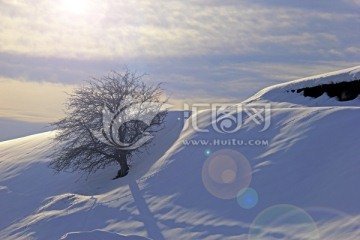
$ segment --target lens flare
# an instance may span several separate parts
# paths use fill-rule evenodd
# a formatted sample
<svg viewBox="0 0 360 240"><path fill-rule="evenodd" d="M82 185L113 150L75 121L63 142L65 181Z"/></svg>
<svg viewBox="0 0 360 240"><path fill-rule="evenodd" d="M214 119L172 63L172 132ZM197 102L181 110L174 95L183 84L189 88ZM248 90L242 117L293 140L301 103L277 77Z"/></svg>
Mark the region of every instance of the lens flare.
<svg viewBox="0 0 360 240"><path fill-rule="evenodd" d="M239 205L241 207L245 209L250 209L256 206L258 202L258 194L254 189L250 188L246 188L246 189L241 190L237 196L237 202Z"/></svg>
<svg viewBox="0 0 360 240"><path fill-rule="evenodd" d="M205 155L208 156L210 156L212 152L211 151L210 149L206 149L205 151Z"/></svg>
<svg viewBox="0 0 360 240"><path fill-rule="evenodd" d="M315 222L311 216L307 212L302 209L292 205L283 204L273 206L266 209L257 216L253 222L250 228L248 238L250 240L275 239L297 239L320 240L320 236L319 231Z"/></svg>
<svg viewBox="0 0 360 240"><path fill-rule="evenodd" d="M247 188L250 184L252 176L251 166L245 156L238 152L233 150L225 149L216 152L210 155L208 159L204 163L202 171L202 177L203 183L206 189L213 195L218 198L223 199L235 199L240 190Z"/></svg>

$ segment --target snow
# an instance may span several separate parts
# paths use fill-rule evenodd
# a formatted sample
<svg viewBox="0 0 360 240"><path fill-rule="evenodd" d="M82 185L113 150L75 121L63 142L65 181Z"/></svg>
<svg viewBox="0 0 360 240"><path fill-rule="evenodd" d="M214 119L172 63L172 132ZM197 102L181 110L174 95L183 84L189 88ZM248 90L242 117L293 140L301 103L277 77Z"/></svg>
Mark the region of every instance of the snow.
<svg viewBox="0 0 360 240"><path fill-rule="evenodd" d="M359 106L359 100L352 101L352 103L346 102L340 102L333 98L330 98L326 96L322 96L314 100L310 98L305 98L300 94L296 94L291 92L291 90L302 89L308 87L312 87L320 85L344 82L348 82L356 80L360 80L360 66L350 68L333 72L310 77L299 79L294 81L288 82L283 83L268 87L260 91L256 94L243 102L247 103L256 102L267 102L267 101L279 103L292 103L297 105L314 106L348 106L350 105Z"/></svg>
<svg viewBox="0 0 360 240"><path fill-rule="evenodd" d="M105 231L97 230L93 230L95 231L83 232L66 233L61 239L62 240L113 240L147 240L149 239L144 237L132 235L125 236L127 235L122 235Z"/></svg>
<svg viewBox="0 0 360 240"><path fill-rule="evenodd" d="M90 176L67 172L55 174L48 167L48 155L52 149L51 142L54 132L43 133L0 143L0 239L78 239L210 239L352 239L358 239L360 235L360 193L358 185L360 181L359 146L360 128L357 127L360 117L359 99L341 103L325 97L314 99L286 92L288 88L313 86L333 81L347 81L359 79L360 67L300 80L267 88L244 103L251 104L271 103L271 128L261 132L262 126L248 121L238 133L224 134L215 131L211 125L211 114L208 110L192 114L198 117L198 123L210 132L199 133L190 128L183 131L183 111L170 112L164 129L156 135L150 149L140 154L132 161L129 175L122 179L111 180L116 174L117 168L109 167ZM269 145L259 146L184 145L184 140L207 140L211 142L215 139L267 140ZM247 187L246 191L239 191L237 184Z"/></svg>

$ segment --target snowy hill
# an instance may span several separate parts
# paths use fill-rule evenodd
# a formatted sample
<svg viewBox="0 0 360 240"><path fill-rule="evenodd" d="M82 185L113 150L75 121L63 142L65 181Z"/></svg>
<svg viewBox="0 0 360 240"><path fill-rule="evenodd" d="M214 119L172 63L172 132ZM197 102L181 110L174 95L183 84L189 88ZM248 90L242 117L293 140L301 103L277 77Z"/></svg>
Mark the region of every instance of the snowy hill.
<svg viewBox="0 0 360 240"><path fill-rule="evenodd" d="M311 99L310 97L304 98L302 92L298 94L296 90L301 90L305 88L313 88L319 86L330 85L334 85L342 83L349 83L354 82L360 80L360 66L351 68L333 72L305 78L272 86L269 87L262 90L244 102L247 103L255 101L257 102L262 101L269 101L277 103L285 102L308 106L348 106L350 105L359 106L359 101L349 102L339 102L334 98L330 98L327 94L323 94L319 97L315 99ZM360 87L356 85L356 89ZM355 90L360 91L360 88Z"/></svg>
<svg viewBox="0 0 360 240"><path fill-rule="evenodd" d="M77 173L62 173L54 175L47 165L49 161L45 156L52 150L51 141L54 131L0 143L0 239L155 239L316 239L360 239L360 161L359 135L360 103L359 98L349 101L340 102L325 95L318 98L306 97L291 90L331 83L348 82L360 79L360 67L337 72L299 80L267 88L246 101L243 111L245 118L240 131L225 134L214 129L212 114L208 111L193 113L192 117L184 121L184 112L171 112L167 118L165 129L158 133L149 151L140 155L132 162L129 175L122 179L110 180L117 172L117 168L107 168L89 176L82 176ZM271 104L271 122L268 128L262 132L264 126L255 122L248 109ZM194 124L194 118L203 132L198 132L191 128L183 129L184 124ZM229 121L221 127L229 128Z"/></svg>

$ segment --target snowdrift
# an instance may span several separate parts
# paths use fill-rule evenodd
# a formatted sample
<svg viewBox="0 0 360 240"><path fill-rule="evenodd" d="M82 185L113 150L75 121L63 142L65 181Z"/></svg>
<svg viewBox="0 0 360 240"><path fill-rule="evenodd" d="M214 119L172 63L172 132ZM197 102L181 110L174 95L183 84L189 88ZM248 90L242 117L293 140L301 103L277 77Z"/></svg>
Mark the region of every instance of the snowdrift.
<svg viewBox="0 0 360 240"><path fill-rule="evenodd" d="M323 84L356 80L360 78L360 67L277 85L263 90L242 104L249 106L271 104L271 124L266 130L250 118L248 112L244 112L246 117L240 131L225 134L214 129L211 111L194 112L191 118L186 119L183 112L171 112L167 118L165 129L157 134L149 151L142 154L132 161L129 175L122 179L112 180L118 169L108 168L89 176L76 173L66 173L54 174L47 166L49 161L46 157L51 150L51 141L54 131L0 143L0 239L155 239L349 239L358 239L360 235L360 193L358 185L360 181L359 144L360 130L357 126L360 118L360 102L358 97L351 101L340 102L325 95L315 99L291 92L293 89L317 86ZM184 125L194 124L194 117L203 132L196 131L191 127L184 129Z"/></svg>

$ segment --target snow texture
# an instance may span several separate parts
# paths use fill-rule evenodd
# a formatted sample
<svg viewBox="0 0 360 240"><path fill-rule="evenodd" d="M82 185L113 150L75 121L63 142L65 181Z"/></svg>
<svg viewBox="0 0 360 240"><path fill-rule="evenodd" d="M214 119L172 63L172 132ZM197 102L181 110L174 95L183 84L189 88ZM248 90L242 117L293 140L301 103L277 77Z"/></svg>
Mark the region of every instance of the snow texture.
<svg viewBox="0 0 360 240"><path fill-rule="evenodd" d="M253 121L245 122L239 132L226 134L215 131L211 124L211 115L209 111L194 113L200 125L210 132L200 133L191 128L184 129L184 112L169 112L164 129L156 135L149 151L141 154L132 161L129 175L122 179L111 180L118 168L109 167L90 176L65 172L56 175L48 166L48 153L52 151L51 139L56 132L43 133L0 143L0 239L8 240L35 239L45 240L54 239L152 239L156 240L169 239L307 239L352 240L360 238L360 161L359 135L360 103L358 98L349 102L341 102L325 97L313 99L285 91L290 89L307 87L332 82L350 81L360 78L360 67L345 70L274 86L263 90L244 103L249 104L271 103L271 126L265 131ZM258 146L251 145L233 146L184 144L184 141L211 141L215 139L267 140L269 144ZM246 191L240 191L237 187L240 183L247 187ZM185 121L189 125L191 118Z"/></svg>

